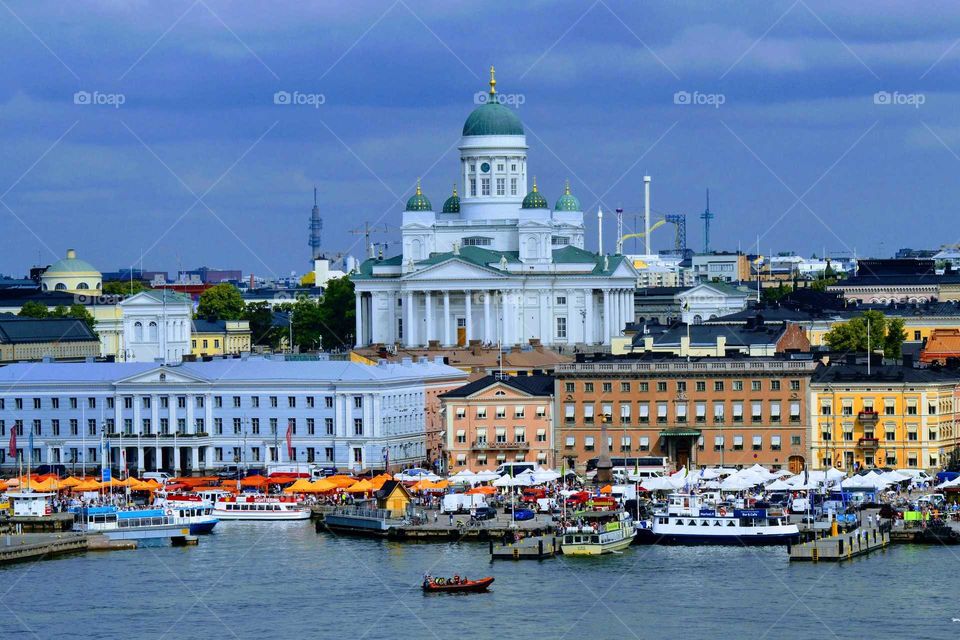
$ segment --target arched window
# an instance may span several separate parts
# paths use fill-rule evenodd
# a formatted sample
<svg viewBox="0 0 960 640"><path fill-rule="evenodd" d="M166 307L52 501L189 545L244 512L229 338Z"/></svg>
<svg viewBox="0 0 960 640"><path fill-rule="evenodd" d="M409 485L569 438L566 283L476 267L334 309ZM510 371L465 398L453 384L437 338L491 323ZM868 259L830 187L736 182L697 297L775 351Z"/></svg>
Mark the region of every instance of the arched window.
<svg viewBox="0 0 960 640"><path fill-rule="evenodd" d="M45 283L43 283L42 286L42 291L48 291L48 285Z"/></svg>
<svg viewBox="0 0 960 640"><path fill-rule="evenodd" d="M143 338L143 327L141 322L138 321L134 323L134 341L138 342L142 342Z"/></svg>
<svg viewBox="0 0 960 640"><path fill-rule="evenodd" d="M411 243L411 255L413 260L418 260L422 259L422 242L418 239L414 238Z"/></svg>
<svg viewBox="0 0 960 640"><path fill-rule="evenodd" d="M60 282L55 285L55 290L60 291L65 291L67 288L65 284L61 282Z"/></svg>
<svg viewBox="0 0 960 640"><path fill-rule="evenodd" d="M701 324L702 322L702 316L698 314L697 314L693 316L693 324Z"/></svg>
<svg viewBox="0 0 960 640"><path fill-rule="evenodd" d="M79 290L87 290L89 289L89 285L85 282L80 282L77 286L78 291Z"/></svg>
<svg viewBox="0 0 960 640"><path fill-rule="evenodd" d="M155 321L151 321L148 326L148 330L149 340L152 342L156 342L158 338L158 326Z"/></svg>
<svg viewBox="0 0 960 640"><path fill-rule="evenodd" d="M536 238L530 236L527 240L527 252L529 258L539 258L539 251L538 244Z"/></svg>

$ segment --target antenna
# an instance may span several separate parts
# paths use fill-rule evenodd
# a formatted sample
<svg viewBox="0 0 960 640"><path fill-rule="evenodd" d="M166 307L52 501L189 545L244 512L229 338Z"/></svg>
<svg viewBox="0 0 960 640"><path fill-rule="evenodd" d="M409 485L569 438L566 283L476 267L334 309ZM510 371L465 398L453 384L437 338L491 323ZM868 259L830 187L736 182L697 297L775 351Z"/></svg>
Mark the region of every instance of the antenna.
<svg viewBox="0 0 960 640"><path fill-rule="evenodd" d="M704 222L704 253L710 253L710 222L715 216L710 210L710 195L709 188L706 189L706 207L704 212L699 216Z"/></svg>
<svg viewBox="0 0 960 640"><path fill-rule="evenodd" d="M623 237L623 209L620 208L615 209L617 224L617 231L616 238L617 236L616 254L622 255Z"/></svg>
<svg viewBox="0 0 960 640"><path fill-rule="evenodd" d="M322 220L320 216L320 211L318 205L318 199L317 188L314 186L314 203L311 212L309 231L309 237L308 244L311 249L311 257L313 261L322 257L322 253L320 249L321 244Z"/></svg>

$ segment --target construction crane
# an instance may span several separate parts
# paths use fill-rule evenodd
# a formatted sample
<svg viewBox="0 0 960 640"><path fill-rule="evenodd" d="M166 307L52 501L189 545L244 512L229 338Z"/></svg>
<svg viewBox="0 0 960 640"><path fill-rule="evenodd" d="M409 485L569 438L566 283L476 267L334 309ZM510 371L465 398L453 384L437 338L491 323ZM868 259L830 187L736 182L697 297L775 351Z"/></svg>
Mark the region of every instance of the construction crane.
<svg viewBox="0 0 960 640"><path fill-rule="evenodd" d="M364 235L364 250L368 253L368 257L375 257L373 254L374 249L370 241L371 239L371 235L376 232L388 233L388 229L386 224L380 225L375 225L371 226L368 222L364 222L363 226L350 230L349 233L356 235Z"/></svg>

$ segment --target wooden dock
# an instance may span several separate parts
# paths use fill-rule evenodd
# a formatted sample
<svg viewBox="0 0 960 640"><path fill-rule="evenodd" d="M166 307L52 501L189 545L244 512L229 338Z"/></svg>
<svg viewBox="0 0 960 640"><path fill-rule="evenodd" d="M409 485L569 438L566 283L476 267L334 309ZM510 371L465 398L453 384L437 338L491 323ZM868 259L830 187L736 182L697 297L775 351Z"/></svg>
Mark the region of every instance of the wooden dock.
<svg viewBox="0 0 960 640"><path fill-rule="evenodd" d="M890 535L888 530L873 528L866 528L821 538L800 544L788 546L788 553L790 561L839 562L868 554L876 550L886 548L890 543Z"/></svg>
<svg viewBox="0 0 960 640"><path fill-rule="evenodd" d="M505 544L495 544L494 540L489 541L491 560L501 559L506 560L540 560L553 557L558 554L559 546L555 536L540 536L539 537L527 538L515 543Z"/></svg>

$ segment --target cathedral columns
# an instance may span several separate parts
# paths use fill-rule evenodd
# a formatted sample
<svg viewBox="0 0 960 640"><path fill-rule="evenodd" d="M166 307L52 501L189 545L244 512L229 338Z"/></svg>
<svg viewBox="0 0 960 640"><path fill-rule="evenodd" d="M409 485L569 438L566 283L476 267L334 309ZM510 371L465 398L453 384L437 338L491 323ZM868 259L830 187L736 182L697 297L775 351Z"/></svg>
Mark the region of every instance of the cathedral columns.
<svg viewBox="0 0 960 640"><path fill-rule="evenodd" d="M491 335L491 320L490 305L491 291L487 289L484 293L484 332L483 339L484 343L489 344L493 342Z"/></svg>
<svg viewBox="0 0 960 640"><path fill-rule="evenodd" d="M583 340L584 344L591 345L595 343L594 320L595 312L593 290L587 288L584 292L584 308L583 327L584 333Z"/></svg>
<svg viewBox="0 0 960 640"><path fill-rule="evenodd" d="M465 310L465 344L468 344L473 337L472 310L472 290L464 290Z"/></svg>
<svg viewBox="0 0 960 640"><path fill-rule="evenodd" d="M355 345L358 349L363 346L363 333L362 294L358 291L355 296ZM290 345L291 349L293 345Z"/></svg>
<svg viewBox="0 0 960 640"><path fill-rule="evenodd" d="M607 345L610 343L611 335L611 293L609 289L602 289L603 299L603 344Z"/></svg>
<svg viewBox="0 0 960 640"><path fill-rule="evenodd" d="M444 333L444 341L443 346L448 347L452 346L450 324L451 320L450 313L450 302L449 291L443 291L443 301L444 309L443 313Z"/></svg>
<svg viewBox="0 0 960 640"><path fill-rule="evenodd" d="M434 339L433 322L432 297L432 292L428 290L424 293L425 297L426 330L425 343L427 344Z"/></svg>
<svg viewBox="0 0 960 640"><path fill-rule="evenodd" d="M414 338L415 328L415 316L413 292L408 290L404 304L405 311L404 316L404 346L411 347L415 345Z"/></svg>

